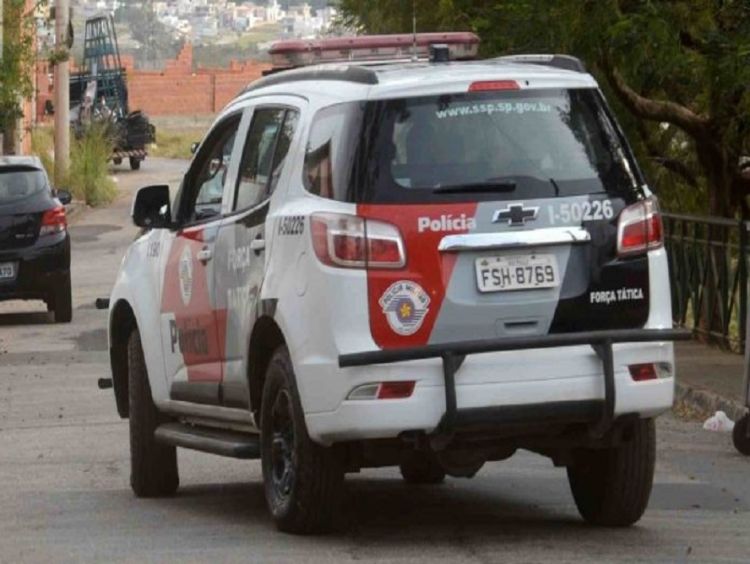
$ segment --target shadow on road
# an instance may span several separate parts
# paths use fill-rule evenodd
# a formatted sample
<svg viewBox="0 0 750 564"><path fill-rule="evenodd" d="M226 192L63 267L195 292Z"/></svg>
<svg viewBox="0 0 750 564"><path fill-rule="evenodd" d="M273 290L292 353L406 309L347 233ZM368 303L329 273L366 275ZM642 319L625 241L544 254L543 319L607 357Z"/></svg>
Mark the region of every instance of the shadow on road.
<svg viewBox="0 0 750 564"><path fill-rule="evenodd" d="M0 327L9 326L32 325L44 325L53 323L53 314L48 312L19 312L17 313L0 313Z"/></svg>
<svg viewBox="0 0 750 564"><path fill-rule="evenodd" d="M488 495L486 491L468 490L451 481L442 486L407 486L398 479L367 478L346 481L345 506L337 532L322 538L366 537L368 543L417 546L428 538L433 540L448 539L448 544L454 544L458 533L463 541L471 543L474 538L495 537L499 534L519 541L536 537L542 530L547 539L589 534L597 530L585 525L575 513L557 511L555 507L543 507L521 499L517 495L499 491L494 495ZM219 531L223 525L237 525L239 521L250 527L260 526L270 531L276 532L266 507L262 482L211 484L182 486L173 499L149 500L149 510L156 509L152 504L157 503L170 512L175 519L189 515L211 522ZM297 537L289 536L290 542Z"/></svg>

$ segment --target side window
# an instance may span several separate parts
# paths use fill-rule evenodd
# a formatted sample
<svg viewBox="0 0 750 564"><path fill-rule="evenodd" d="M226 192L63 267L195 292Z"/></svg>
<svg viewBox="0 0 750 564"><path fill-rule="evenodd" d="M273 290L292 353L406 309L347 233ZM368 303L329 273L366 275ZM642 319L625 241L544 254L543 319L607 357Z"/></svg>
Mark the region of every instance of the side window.
<svg viewBox="0 0 750 564"><path fill-rule="evenodd" d="M224 183L229 167L232 152L241 115L231 117L223 124L214 129L206 143L196 158L194 170L197 172L189 178L189 183L183 217L187 223L204 220L220 214Z"/></svg>
<svg viewBox="0 0 750 564"><path fill-rule="evenodd" d="M363 111L360 103L344 103L330 106L322 109L315 115L306 146L303 177L304 186L311 193L326 198L346 201L350 172L361 141L361 128Z"/></svg>
<svg viewBox="0 0 750 564"><path fill-rule="evenodd" d="M292 139L297 126L299 114L294 110L287 110L279 135L276 147L272 169L271 181L269 186L268 193L273 194L284 166Z"/></svg>
<svg viewBox="0 0 750 564"><path fill-rule="evenodd" d="M285 110L278 108L257 109L254 113L243 152L238 178L237 190L233 210L239 210L248 208L260 202L265 194L272 169L274 152L279 132L283 124Z"/></svg>

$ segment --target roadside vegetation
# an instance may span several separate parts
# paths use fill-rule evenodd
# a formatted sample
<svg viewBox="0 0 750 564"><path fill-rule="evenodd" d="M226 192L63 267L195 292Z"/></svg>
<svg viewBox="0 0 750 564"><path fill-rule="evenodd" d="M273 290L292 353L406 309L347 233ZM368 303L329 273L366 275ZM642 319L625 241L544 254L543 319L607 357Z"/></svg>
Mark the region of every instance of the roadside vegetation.
<svg viewBox="0 0 750 564"><path fill-rule="evenodd" d="M38 126L31 132L31 149L33 154L39 157L53 186L56 186L54 175L54 141L52 128L47 126Z"/></svg>
<svg viewBox="0 0 750 564"><path fill-rule="evenodd" d="M191 145L195 142L200 142L206 131L206 127L196 126L179 126L175 127L163 126L157 126L156 131L156 141L149 149L149 155L155 157L182 159L190 159L192 155L191 152Z"/></svg>
<svg viewBox="0 0 750 564"><path fill-rule="evenodd" d="M70 190L74 198L92 206L101 206L110 203L117 194L117 187L110 174L109 163L113 145L110 130L99 124L93 124L79 139L71 135L70 166L65 178L54 178L54 143L52 127L38 126L32 133L32 152L41 159L53 186Z"/></svg>
<svg viewBox="0 0 750 564"><path fill-rule="evenodd" d="M106 205L114 199L117 193L116 185L109 173L109 162L113 149L112 133L107 127L101 124L91 124L81 137L73 139L71 145L70 165L67 183L74 196L92 206Z"/></svg>

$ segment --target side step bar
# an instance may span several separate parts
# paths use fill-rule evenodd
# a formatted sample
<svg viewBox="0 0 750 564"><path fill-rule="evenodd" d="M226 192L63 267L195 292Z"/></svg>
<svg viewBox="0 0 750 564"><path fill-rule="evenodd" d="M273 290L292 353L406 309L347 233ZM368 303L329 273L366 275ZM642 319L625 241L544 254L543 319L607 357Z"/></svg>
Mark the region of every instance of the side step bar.
<svg viewBox="0 0 750 564"><path fill-rule="evenodd" d="M231 431L188 425L180 423L166 423L161 425L156 429L155 434L157 441L167 444L238 459L260 459L260 436Z"/></svg>

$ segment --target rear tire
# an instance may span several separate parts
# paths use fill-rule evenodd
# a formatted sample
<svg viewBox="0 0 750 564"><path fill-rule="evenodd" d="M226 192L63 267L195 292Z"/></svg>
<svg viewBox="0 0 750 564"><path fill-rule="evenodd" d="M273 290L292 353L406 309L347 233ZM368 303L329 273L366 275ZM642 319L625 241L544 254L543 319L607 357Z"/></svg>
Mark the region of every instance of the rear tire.
<svg viewBox="0 0 750 564"><path fill-rule="evenodd" d="M131 334L128 343L128 379L131 464L131 487L137 497L160 497L173 495L179 487L179 479L176 452L176 447L157 443L153 433L161 423L166 422L167 418L157 410L152 397L139 333L136 328Z"/></svg>
<svg viewBox="0 0 750 564"><path fill-rule="evenodd" d="M54 298L52 304L48 304L48 310L51 308L54 312L54 318L56 323L69 323L72 319L72 292L70 275L69 273L55 290Z"/></svg>
<svg viewBox="0 0 750 564"><path fill-rule="evenodd" d="M312 441L308 435L303 412L297 391L293 369L286 346L281 346L275 352L268 366L263 392L261 411L261 453L265 495L268 507L279 530L291 533L303 534L329 531L334 528L342 506L344 472L342 459L335 447L323 447Z"/></svg>
<svg viewBox="0 0 750 564"><path fill-rule="evenodd" d="M653 419L638 420L631 428L632 434L629 440L616 447L601 449L582 449L575 452L573 465L568 467L568 477L572 493L581 516L590 524L601 526L622 527L631 525L639 520L647 507L653 481L655 462L655 428Z"/></svg>
<svg viewBox="0 0 750 564"><path fill-rule="evenodd" d="M113 158L113 163L114 165L118 165L122 164L122 158L116 157L117 158Z"/></svg>
<svg viewBox="0 0 750 564"><path fill-rule="evenodd" d="M139 170L141 166L141 160L137 158L131 157L130 156L129 161L129 162L131 170Z"/></svg>
<svg viewBox="0 0 750 564"><path fill-rule="evenodd" d="M428 452L420 451L409 451L403 455L399 466L401 474L405 482L409 484L438 484L444 481L446 473L433 454Z"/></svg>
<svg viewBox="0 0 750 564"><path fill-rule="evenodd" d="M746 456L750 456L750 438L748 438L748 426L750 422L750 415L746 414L739 420L735 424L733 431L733 442L736 449L742 454Z"/></svg>

